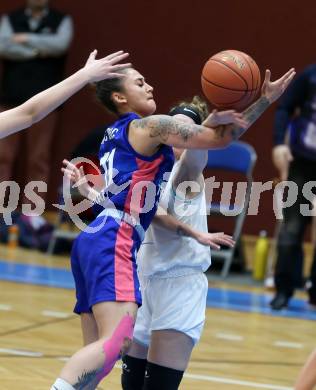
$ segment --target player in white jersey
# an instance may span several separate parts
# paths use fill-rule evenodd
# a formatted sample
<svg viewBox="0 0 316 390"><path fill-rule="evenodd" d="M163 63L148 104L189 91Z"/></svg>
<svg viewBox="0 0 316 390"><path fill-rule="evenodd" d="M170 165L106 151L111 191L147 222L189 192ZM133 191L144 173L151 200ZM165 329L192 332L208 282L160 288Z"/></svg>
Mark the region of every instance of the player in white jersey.
<svg viewBox="0 0 316 390"><path fill-rule="evenodd" d="M215 249L220 249L219 245L235 245L231 237L222 233L209 234L207 226L207 215L203 171L206 166L208 151L194 150L174 149L177 160L161 197L160 210L149 228L137 257L138 269L141 285L143 304L138 312L134 333L134 339L131 349L123 359L122 385L124 390L158 389L171 390L177 389L188 364L192 350L200 338L204 323L208 282L204 273L211 264L210 246ZM207 117L207 105L196 96L191 103L182 103L169 112L179 120L199 124ZM221 114L214 114L214 126L220 124Z"/></svg>

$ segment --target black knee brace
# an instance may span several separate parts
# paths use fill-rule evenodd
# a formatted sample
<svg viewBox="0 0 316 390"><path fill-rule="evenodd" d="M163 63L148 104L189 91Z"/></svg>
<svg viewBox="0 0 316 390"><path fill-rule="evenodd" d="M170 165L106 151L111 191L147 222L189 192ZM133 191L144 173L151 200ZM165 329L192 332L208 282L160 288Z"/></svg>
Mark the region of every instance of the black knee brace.
<svg viewBox="0 0 316 390"><path fill-rule="evenodd" d="M122 359L122 367L121 384L123 390L143 390L144 378L147 361L146 359L140 359L132 357L126 354Z"/></svg>
<svg viewBox="0 0 316 390"><path fill-rule="evenodd" d="M144 384L143 390L177 390L179 386L183 376L184 372L170 368L161 366L153 363L148 362L146 368Z"/></svg>

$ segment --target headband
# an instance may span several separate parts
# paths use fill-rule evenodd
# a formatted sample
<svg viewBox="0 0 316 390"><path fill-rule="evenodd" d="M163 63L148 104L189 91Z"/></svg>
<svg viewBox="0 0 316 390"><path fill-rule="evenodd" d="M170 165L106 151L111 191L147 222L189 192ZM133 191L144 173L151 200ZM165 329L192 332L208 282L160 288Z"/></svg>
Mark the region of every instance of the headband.
<svg viewBox="0 0 316 390"><path fill-rule="evenodd" d="M168 115L173 116L179 114L181 114L190 117L197 125L201 125L201 118L198 112L191 106L177 106L169 111Z"/></svg>

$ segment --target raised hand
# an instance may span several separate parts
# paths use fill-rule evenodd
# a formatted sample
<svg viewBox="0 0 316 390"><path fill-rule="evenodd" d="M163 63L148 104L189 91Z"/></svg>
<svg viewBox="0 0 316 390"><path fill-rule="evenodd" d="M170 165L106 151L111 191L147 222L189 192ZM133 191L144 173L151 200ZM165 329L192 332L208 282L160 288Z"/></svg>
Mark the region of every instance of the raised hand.
<svg viewBox="0 0 316 390"><path fill-rule="evenodd" d="M263 96L267 98L270 103L270 104L277 100L283 93L286 89L294 77L296 73L294 68L292 68L287 72L282 76L282 77L277 80L273 82L270 80L271 76L271 74L270 70L266 70L264 84L263 82L261 96Z"/></svg>
<svg viewBox="0 0 316 390"><path fill-rule="evenodd" d="M234 124L240 127L245 128L247 127L247 123L244 119L242 113L239 113L234 110L217 111L216 109L212 111L212 112L205 120L203 123L203 126L214 128L221 125L232 124Z"/></svg>
<svg viewBox="0 0 316 390"><path fill-rule="evenodd" d="M61 168L61 170L69 180L73 183L75 187L78 187L79 192L85 197L87 197L92 187L89 184L83 170L83 167L78 168L77 166L65 159L64 158L63 163L64 167Z"/></svg>
<svg viewBox="0 0 316 390"><path fill-rule="evenodd" d="M116 73L121 69L132 66L130 63L117 64L121 61L125 59L129 56L129 53L126 53L121 50L117 52L111 54L103 58L96 60L97 50L94 50L90 55L83 70L87 72L89 82L95 82L109 78L124 77L124 74Z"/></svg>
<svg viewBox="0 0 316 390"><path fill-rule="evenodd" d="M236 244L232 237L228 235L223 232L217 233L207 233L199 232L196 238L199 243L203 245L209 246L213 249L220 250L222 245L230 247L232 247Z"/></svg>

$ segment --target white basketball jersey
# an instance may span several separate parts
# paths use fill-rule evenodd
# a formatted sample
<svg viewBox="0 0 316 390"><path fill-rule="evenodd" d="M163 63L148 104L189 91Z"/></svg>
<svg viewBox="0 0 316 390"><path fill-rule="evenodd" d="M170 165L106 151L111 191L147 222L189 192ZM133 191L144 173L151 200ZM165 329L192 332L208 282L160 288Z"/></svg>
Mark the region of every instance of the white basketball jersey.
<svg viewBox="0 0 316 390"><path fill-rule="evenodd" d="M199 243L194 239L190 237L179 236L178 234L158 225L153 222L149 227L137 256L138 270L139 274L145 276L157 275L167 271L176 270L175 274L183 275L185 270L206 271L211 263L211 259L210 248ZM202 192L192 199L184 199L184 195L180 197L174 190L172 184L174 176L179 166L179 162L177 162L172 169L170 176L164 191L162 193L160 203L163 209L168 210L169 214L199 231L208 232L207 221L205 192L203 187Z"/></svg>

